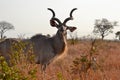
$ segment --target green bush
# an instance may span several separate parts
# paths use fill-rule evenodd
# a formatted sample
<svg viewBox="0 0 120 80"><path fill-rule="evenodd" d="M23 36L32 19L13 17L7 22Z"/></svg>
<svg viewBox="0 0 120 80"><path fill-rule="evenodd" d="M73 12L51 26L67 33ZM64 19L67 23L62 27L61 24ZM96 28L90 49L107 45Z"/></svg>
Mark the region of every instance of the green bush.
<svg viewBox="0 0 120 80"><path fill-rule="evenodd" d="M26 78L22 76L19 70L15 67L9 67L7 63L4 58L5 57L0 56L0 80L26 80Z"/></svg>
<svg viewBox="0 0 120 80"><path fill-rule="evenodd" d="M34 58L32 46L29 46L29 48L25 48L27 47L25 46L29 44L27 43L28 44L20 42L17 44L16 42L13 46L12 44L12 54L10 56L10 64L13 66L9 66L4 57L2 56L0 56L0 80L36 80L36 72L37 72L36 68L35 63L32 62L34 62ZM32 68L29 68L30 67Z"/></svg>
<svg viewBox="0 0 120 80"><path fill-rule="evenodd" d="M63 77L62 73L59 72L57 75L57 79L60 80L65 80Z"/></svg>
<svg viewBox="0 0 120 80"><path fill-rule="evenodd" d="M79 58L75 58L73 61L73 65L72 63L71 70L72 74L78 75L76 74L78 74L80 79L83 79L84 80L85 78L88 74L90 70L94 71L94 72L99 69L100 66L99 65L96 60L96 57L95 56L99 55L95 52L97 52L97 46L98 46L96 42L96 40L93 40L91 44L90 50L87 54L83 55L82 54ZM84 79L83 77L84 75Z"/></svg>

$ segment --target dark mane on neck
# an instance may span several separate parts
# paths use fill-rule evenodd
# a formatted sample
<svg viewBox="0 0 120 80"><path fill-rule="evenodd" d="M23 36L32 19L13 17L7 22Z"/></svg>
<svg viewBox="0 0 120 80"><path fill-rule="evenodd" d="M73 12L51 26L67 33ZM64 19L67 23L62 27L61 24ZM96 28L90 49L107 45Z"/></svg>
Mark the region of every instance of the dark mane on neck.
<svg viewBox="0 0 120 80"><path fill-rule="evenodd" d="M50 37L40 34L37 34L33 36L32 35L31 39L46 39Z"/></svg>

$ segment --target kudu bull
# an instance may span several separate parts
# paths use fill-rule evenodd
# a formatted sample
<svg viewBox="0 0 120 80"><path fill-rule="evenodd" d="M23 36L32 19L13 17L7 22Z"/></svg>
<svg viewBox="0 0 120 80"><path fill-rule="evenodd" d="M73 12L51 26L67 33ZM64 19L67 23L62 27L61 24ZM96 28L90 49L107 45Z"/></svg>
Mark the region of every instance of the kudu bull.
<svg viewBox="0 0 120 80"><path fill-rule="evenodd" d="M77 28L75 27L67 26L66 23L71 20L73 20L73 18L72 14L77 8L72 9L70 13L70 16L63 21L65 22L61 22L58 18L55 17L55 13L52 9L48 8L48 10L52 12L53 15L51 19L50 20L50 24L52 27L56 27L58 29L56 34L52 37L47 37L43 35L36 35L27 40L21 40L24 42L31 42L29 43L33 44L33 49L35 57L35 61L37 64L41 64L42 68L42 70L45 70L47 65L52 61L53 61L55 57L62 55L65 50L66 46L67 46L66 41L67 30L70 30L72 32ZM4 45L6 49L4 49L3 56L5 55L6 59L7 57L8 59L7 52L4 51L9 49L8 48L8 47L5 46L10 46L10 45L9 41L13 41L13 42L16 40L8 40L10 39L6 40L0 43L0 46ZM9 45L7 44L3 44L6 43L7 43L8 41ZM2 48L0 49L1 51L2 49Z"/></svg>

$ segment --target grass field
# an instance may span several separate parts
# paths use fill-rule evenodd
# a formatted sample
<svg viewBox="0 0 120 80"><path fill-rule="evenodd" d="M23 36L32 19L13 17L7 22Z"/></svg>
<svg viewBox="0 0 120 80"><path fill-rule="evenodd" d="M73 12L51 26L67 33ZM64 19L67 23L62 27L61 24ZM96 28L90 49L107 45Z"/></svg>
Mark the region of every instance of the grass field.
<svg viewBox="0 0 120 80"><path fill-rule="evenodd" d="M46 70L45 75L41 72L40 67L40 65L27 63L25 59L19 63L15 66L18 70L19 69L21 75L23 76L27 76L27 78L23 80L120 80L120 42L118 41L106 41L96 40L94 45L92 45L92 41L90 40L81 40L77 42L74 45L70 44L70 40L68 43L68 50L67 55L55 61L48 66ZM77 65L74 65L74 62L76 58L81 60L82 57L80 56L84 55L88 55L88 58L91 51L91 48L92 46L95 47L93 57L95 57L97 66L96 66L93 68L88 68L87 71L82 71L81 68L82 64L83 65L79 60ZM73 66L75 67L73 70ZM76 69L76 72L72 72L75 71ZM0 80L2 80L1 78Z"/></svg>

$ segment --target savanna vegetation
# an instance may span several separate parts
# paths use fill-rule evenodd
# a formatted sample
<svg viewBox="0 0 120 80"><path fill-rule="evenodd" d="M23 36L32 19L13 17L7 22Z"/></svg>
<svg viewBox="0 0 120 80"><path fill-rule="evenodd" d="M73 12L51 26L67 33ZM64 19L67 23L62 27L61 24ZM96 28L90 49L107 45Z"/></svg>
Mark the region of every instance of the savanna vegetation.
<svg viewBox="0 0 120 80"><path fill-rule="evenodd" d="M77 34L75 35L70 34L71 39L67 40L68 46L68 47L67 55L60 57L62 58L57 59L48 66L45 72L45 73L41 70L40 65L36 64L35 64L34 60L35 56L33 54L33 49L32 45L30 45L28 50L25 52L26 44L29 44L20 42L16 43L11 46L12 54L8 55L10 56L9 64L7 63L5 58L4 57L0 55L0 80L119 80L120 78L119 73L120 75L120 43L119 41L111 40L105 40L103 39L111 33L113 33L113 29L115 25L116 26L117 22L111 22L108 20L103 18L102 20L96 20L93 32L94 33L100 37L102 38L100 39L92 39L94 38L88 39L79 39L77 36ZM0 32L1 40L3 40L7 37L4 34L5 32L9 30L14 29L14 26L11 24L7 22L0 22ZM119 37L120 40L120 33L119 31L116 33L116 37ZM50 37L50 35L46 35L49 37ZM22 39L24 38L21 35ZM56 25L58 24L53 24Z"/></svg>
<svg viewBox="0 0 120 80"><path fill-rule="evenodd" d="M4 57L0 56L0 80L119 80L120 78L119 74L120 74L120 51L120 46L119 48L120 42L118 41L99 40L98 39L96 40L68 40L68 50L67 55L63 57L58 60L56 60L48 66L44 75L40 68L40 65L35 64L33 59L34 57L34 55L32 53L32 46L26 55L23 55L23 51L24 45L25 44L21 43L19 45L15 45L14 44L13 49L17 49L17 51L12 50L14 54L12 55L10 60L12 65L14 66L8 66L8 65L5 60ZM75 41L74 43L73 45L73 41Z"/></svg>

